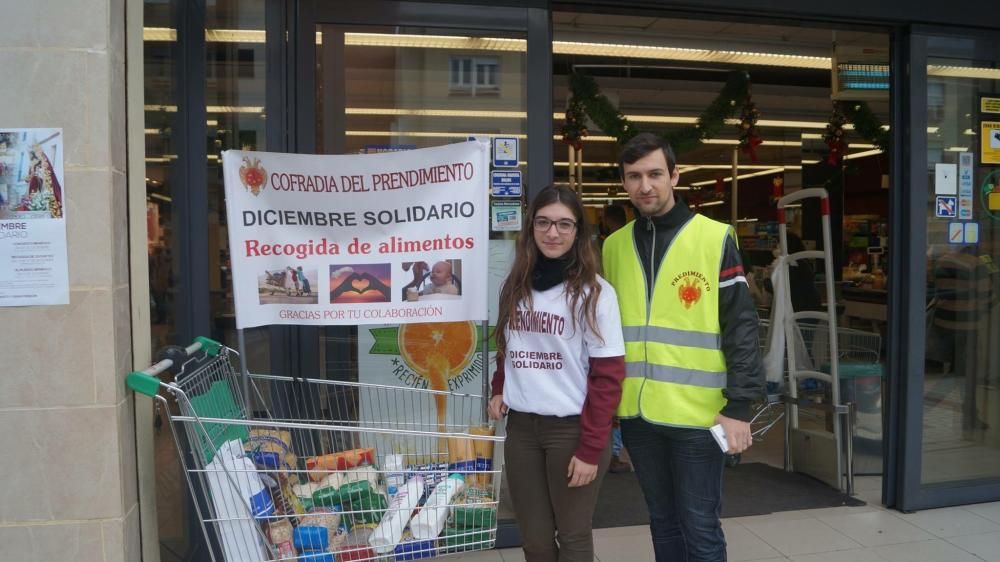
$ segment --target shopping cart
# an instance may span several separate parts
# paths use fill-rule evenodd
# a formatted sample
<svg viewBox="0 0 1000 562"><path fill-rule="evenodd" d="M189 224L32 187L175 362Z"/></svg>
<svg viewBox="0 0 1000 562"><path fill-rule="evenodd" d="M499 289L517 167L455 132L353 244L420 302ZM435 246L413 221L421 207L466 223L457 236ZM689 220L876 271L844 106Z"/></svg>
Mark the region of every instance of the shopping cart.
<svg viewBox="0 0 1000 562"><path fill-rule="evenodd" d="M493 461L495 443L503 439L482 423L483 397L467 394L325 380L239 373L235 365L239 353L212 340L200 338L186 348L174 348L165 359L143 371L128 374L127 386L154 399L169 416L182 466L213 561L242 562L287 561L319 562L409 560L491 548L495 545L500 474ZM175 382L160 382L159 374L174 373ZM167 397L175 399L180 413L172 414ZM395 422L393 413L406 411L406 422Z"/></svg>
<svg viewBox="0 0 1000 562"><path fill-rule="evenodd" d="M858 396L853 392L858 384L866 385L862 390L866 395L871 393L864 389L871 385L872 378L878 379L876 386L880 383L882 368L880 361L881 339L880 334L847 328L837 328L839 374L841 379L846 379L857 383L845 388L844 402L854 402L865 397ZM798 368L829 373L831 368L829 325L815 321L799 321L794 332L797 346L801 351L797 356ZM781 393L769 393L767 400L755 406L752 430L755 438L762 437L784 416L784 400ZM831 402L829 387L814 379L799 380L799 391L805 400L822 404ZM761 320L759 327L762 354L767 351L765 344L770 327L768 320ZM861 403L856 403L859 415L872 409ZM871 406L878 409L877 413L880 417L880 402ZM784 384L788 384L786 367Z"/></svg>

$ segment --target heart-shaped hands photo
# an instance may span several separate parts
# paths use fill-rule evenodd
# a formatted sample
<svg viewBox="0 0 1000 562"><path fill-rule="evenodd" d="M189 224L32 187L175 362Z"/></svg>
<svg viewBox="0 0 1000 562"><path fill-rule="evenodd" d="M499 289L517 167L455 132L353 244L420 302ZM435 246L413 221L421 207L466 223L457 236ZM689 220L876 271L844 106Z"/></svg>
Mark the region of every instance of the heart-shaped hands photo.
<svg viewBox="0 0 1000 562"><path fill-rule="evenodd" d="M352 272L343 279L337 287L332 290L330 294L331 300L349 292L353 292L360 295L364 295L369 292L373 291L381 295L385 301L389 301L389 296L390 288L375 276L367 272L362 273Z"/></svg>

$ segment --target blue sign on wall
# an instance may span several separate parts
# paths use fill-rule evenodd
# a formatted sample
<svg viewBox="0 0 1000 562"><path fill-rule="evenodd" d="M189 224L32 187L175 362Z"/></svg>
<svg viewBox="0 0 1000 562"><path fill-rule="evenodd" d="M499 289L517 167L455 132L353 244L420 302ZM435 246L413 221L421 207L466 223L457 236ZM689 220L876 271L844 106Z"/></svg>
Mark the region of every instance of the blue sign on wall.
<svg viewBox="0 0 1000 562"><path fill-rule="evenodd" d="M519 169L510 171L491 171L491 187L492 195L496 197L520 197L522 194L522 173Z"/></svg>
<svg viewBox="0 0 1000 562"><path fill-rule="evenodd" d="M508 137L496 136L493 141L493 166L498 167L518 167L519 144L517 137Z"/></svg>

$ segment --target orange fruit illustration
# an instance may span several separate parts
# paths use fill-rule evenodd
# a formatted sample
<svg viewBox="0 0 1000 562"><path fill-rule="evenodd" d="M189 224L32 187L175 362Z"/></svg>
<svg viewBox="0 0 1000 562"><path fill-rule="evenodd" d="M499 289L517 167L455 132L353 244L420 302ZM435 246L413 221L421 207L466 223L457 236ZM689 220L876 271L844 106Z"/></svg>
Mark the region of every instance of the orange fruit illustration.
<svg viewBox="0 0 1000 562"><path fill-rule="evenodd" d="M430 390L448 391L448 380L460 374L470 363L476 348L477 333L475 325L472 321L460 322L403 324L398 331L398 344L403 360L418 373L429 381ZM447 395L439 394L435 398L439 431L445 431L447 406Z"/></svg>
<svg viewBox="0 0 1000 562"><path fill-rule="evenodd" d="M399 348L404 359L418 374L428 378L434 371L438 375L448 374L438 391L446 389L446 380L457 375L470 363L476 348L476 327L472 321L452 322L405 324L398 330L398 340Z"/></svg>

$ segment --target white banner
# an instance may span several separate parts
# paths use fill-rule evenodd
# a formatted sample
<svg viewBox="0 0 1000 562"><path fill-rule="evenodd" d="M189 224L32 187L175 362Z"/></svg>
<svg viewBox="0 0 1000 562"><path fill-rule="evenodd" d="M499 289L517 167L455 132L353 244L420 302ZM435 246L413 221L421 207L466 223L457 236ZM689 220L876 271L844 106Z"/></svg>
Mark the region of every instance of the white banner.
<svg viewBox="0 0 1000 562"><path fill-rule="evenodd" d="M61 128L35 128L31 129L0 129L0 306L52 305L69 303L69 293L65 203L66 199L63 160L64 147Z"/></svg>
<svg viewBox="0 0 1000 562"><path fill-rule="evenodd" d="M223 156L237 329L271 324L346 325L483 320L487 317L486 277L489 217L489 146L478 142L469 142L403 152L362 155L301 155L227 150Z"/></svg>
<svg viewBox="0 0 1000 562"><path fill-rule="evenodd" d="M489 244L489 264L487 281L489 294L489 315L488 330L484 333L482 323L465 322L433 323L406 326L390 325L365 327L358 332L358 370L360 382L384 386L447 391L475 395L483 395L483 377L492 374L495 354L489 334L495 329L499 290L513 263L515 240L492 240ZM479 418L481 401L462 397L440 397L437 402L429 395L416 394L408 398L412 402L402 409L396 402L379 399L380 390L363 388L361 401L361 420L380 420L425 430L441 427L457 431L464 431ZM397 451L407 440L387 437ZM484 369L483 348L490 344Z"/></svg>

